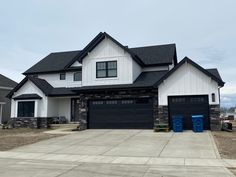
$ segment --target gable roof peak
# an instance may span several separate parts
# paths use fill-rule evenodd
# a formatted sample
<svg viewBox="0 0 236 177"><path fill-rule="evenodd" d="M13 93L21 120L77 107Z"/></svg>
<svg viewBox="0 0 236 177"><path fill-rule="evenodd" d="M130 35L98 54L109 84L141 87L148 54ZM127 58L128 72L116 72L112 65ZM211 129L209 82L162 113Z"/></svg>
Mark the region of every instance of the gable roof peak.
<svg viewBox="0 0 236 177"><path fill-rule="evenodd" d="M219 86L223 87L225 83L221 78L217 70L217 72L210 72L209 70L205 69L186 56L171 70L160 80L155 84L156 86L160 84L172 74L185 63L189 63L196 68L211 78L217 82Z"/></svg>

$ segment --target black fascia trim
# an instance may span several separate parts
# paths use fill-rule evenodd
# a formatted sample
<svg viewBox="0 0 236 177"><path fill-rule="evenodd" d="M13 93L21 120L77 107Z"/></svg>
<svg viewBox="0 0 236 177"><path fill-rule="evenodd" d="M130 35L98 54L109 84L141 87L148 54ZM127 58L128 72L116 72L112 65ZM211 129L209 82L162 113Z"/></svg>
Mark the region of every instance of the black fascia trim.
<svg viewBox="0 0 236 177"><path fill-rule="evenodd" d="M97 88L93 89L95 88L83 89L84 90L78 89L73 89L72 91L76 92L77 93L93 92L99 92L97 91L101 92L112 91L117 91L132 90L139 90L146 89L148 90L155 89L154 87L150 86L146 87L129 87L123 88L125 87L121 88L123 87L119 88L104 88L106 89L102 88Z"/></svg>
<svg viewBox="0 0 236 177"><path fill-rule="evenodd" d="M98 44L102 41L105 37L101 31L94 39L90 42L89 43L74 59L65 66L65 68L67 68L71 66L75 61L79 61L77 62L82 63L82 58L84 58L88 53L89 52L94 49L97 45Z"/></svg>
<svg viewBox="0 0 236 177"><path fill-rule="evenodd" d="M47 71L37 72L23 73L22 74L26 76L36 74L47 74L54 73L58 73L58 74L62 72L73 71L82 71L82 66L78 66L80 67L67 68L67 69L52 71Z"/></svg>
<svg viewBox="0 0 236 177"><path fill-rule="evenodd" d="M144 68L145 67L149 67L158 66L164 66L174 64L171 62L167 63L163 63L157 64L145 64Z"/></svg>
<svg viewBox="0 0 236 177"><path fill-rule="evenodd" d="M78 61L81 63L82 63L83 58L97 46L101 41L107 37L108 38L113 41L113 42L119 46L131 55L131 56L139 65L144 66L144 64L141 59L130 50L126 47L121 44L116 40L109 35L105 32L104 33L100 32L84 49L78 54L79 55L75 57L75 60L72 60L65 68L70 66L71 64L77 60Z"/></svg>
<svg viewBox="0 0 236 177"><path fill-rule="evenodd" d="M18 96L12 99L17 100L24 100L37 99L42 99L42 97L41 97L38 95L37 95L30 97L31 96L27 97L21 97L23 98L19 97L24 95L19 95L21 96Z"/></svg>
<svg viewBox="0 0 236 177"><path fill-rule="evenodd" d="M16 85L17 86L13 88L6 97L7 98L11 99L14 93L15 92L21 88L28 80L28 79L27 75L20 83Z"/></svg>

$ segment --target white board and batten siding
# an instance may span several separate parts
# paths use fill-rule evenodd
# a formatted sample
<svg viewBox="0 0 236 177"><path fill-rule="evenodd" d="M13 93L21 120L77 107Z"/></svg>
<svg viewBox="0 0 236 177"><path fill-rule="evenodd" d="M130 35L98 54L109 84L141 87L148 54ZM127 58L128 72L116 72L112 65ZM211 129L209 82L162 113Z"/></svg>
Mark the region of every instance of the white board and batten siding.
<svg viewBox="0 0 236 177"><path fill-rule="evenodd" d="M193 95L208 95L209 99L209 104L213 105L215 104L219 104L219 92L218 83L205 74L195 67L188 63L185 63L172 74L165 80L160 84L158 89L159 91L158 95L159 99L159 105L168 105L168 96L174 96ZM211 96L213 92L215 95L215 102L212 102L212 98Z"/></svg>
<svg viewBox="0 0 236 177"><path fill-rule="evenodd" d="M37 77L45 80L51 85L56 88L61 87L81 87L82 83L82 81L74 81L74 74L76 71L74 72L68 72L64 73L66 74L66 79L64 80L60 80L60 73L44 74L37 75L39 76Z"/></svg>
<svg viewBox="0 0 236 177"><path fill-rule="evenodd" d="M55 117L64 116L69 122L70 118L71 104L71 99L70 97L56 98L47 97L35 84L30 81L27 81L18 91L14 93L13 98L23 94L36 94L42 97L42 99L34 99L20 100L16 100L12 99L11 102L11 117L17 117L18 103L20 101L34 101L35 103L34 117Z"/></svg>
<svg viewBox="0 0 236 177"><path fill-rule="evenodd" d="M87 86L106 85L127 84L131 84L138 76L141 72L141 68L131 57L126 51L116 44L109 39L106 38L83 59L82 63L83 67L82 72L82 86ZM104 61L117 61L117 77L111 78L96 78L96 62L101 62Z"/></svg>
<svg viewBox="0 0 236 177"><path fill-rule="evenodd" d="M11 117L17 117L18 103L20 101L35 101L35 106L34 117L47 117L47 98L41 90L34 84L30 81L27 81L18 91L14 93L13 98L23 94L37 94L42 97L42 99L32 100L34 99L24 100L16 100L12 99L11 102Z"/></svg>

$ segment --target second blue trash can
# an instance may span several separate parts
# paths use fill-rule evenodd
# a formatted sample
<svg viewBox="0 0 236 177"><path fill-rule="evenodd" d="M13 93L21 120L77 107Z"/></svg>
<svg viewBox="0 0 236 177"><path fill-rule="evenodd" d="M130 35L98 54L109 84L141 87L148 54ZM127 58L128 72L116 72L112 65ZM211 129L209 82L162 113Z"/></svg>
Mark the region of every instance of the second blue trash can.
<svg viewBox="0 0 236 177"><path fill-rule="evenodd" d="M192 115L192 119L193 131L196 132L203 132L203 115Z"/></svg>
<svg viewBox="0 0 236 177"><path fill-rule="evenodd" d="M182 132L183 130L183 116L178 115L174 115L173 117L172 115L172 121L173 131L176 132Z"/></svg>

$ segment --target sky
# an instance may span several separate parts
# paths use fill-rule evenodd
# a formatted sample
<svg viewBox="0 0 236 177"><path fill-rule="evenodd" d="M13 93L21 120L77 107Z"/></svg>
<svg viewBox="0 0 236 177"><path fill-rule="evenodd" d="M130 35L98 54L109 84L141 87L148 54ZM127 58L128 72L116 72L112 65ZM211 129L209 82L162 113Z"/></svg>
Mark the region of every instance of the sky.
<svg viewBox="0 0 236 177"><path fill-rule="evenodd" d="M82 49L100 32L106 32L124 45L131 47L145 46L162 44L175 43L177 47L178 62L186 56L187 56L205 68L218 68L222 78L226 82L225 86L221 89L221 105L227 107L236 106L236 62L235 55L236 47L235 43L236 39L236 0L180 0L176 1L172 0L82 0L23 0L19 1L7 0L0 0L0 73L18 82L20 82L24 77L22 73L51 52L78 50Z"/></svg>

